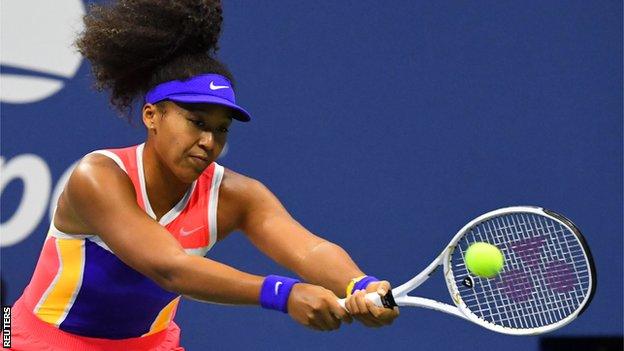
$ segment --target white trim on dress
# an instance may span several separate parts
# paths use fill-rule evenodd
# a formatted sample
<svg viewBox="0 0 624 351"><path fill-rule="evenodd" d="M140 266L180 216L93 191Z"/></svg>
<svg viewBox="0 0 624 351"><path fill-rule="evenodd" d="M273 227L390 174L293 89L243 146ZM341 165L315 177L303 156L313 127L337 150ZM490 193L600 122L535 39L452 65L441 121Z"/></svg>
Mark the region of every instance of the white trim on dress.
<svg viewBox="0 0 624 351"><path fill-rule="evenodd" d="M217 217L217 213L219 193L220 185L223 178L224 172L224 167L220 165L215 162L215 167L212 179L212 182L210 191L208 211L209 227L209 242L208 249L209 251L216 242L218 234Z"/></svg>

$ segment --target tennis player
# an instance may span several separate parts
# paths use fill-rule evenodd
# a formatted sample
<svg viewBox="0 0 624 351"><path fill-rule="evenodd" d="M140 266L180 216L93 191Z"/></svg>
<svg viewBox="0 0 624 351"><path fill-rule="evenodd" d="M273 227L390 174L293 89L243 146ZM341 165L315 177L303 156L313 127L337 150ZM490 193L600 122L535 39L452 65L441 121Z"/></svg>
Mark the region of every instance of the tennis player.
<svg viewBox="0 0 624 351"><path fill-rule="evenodd" d="M97 88L110 90L112 104L127 114L133 102L142 101L141 118L147 130L146 142L129 147L99 150L86 155L74 170L61 196L31 281L13 307L12 344L14 350L180 350L180 331L173 319L181 296L207 302L257 305L289 314L296 321L315 330L331 331L354 318L370 328L388 325L398 316L398 310L378 308L363 297L365 292L387 293L391 284L363 273L342 248L310 232L289 215L278 199L260 182L225 168L215 162L224 147L232 120L248 122L251 115L236 103L232 75L214 56L222 22L222 9L218 0L122 0L105 6L93 5L84 19L86 28L77 41L78 50L91 62ZM259 250L281 265L296 273L301 279L274 275L260 276L240 271L204 256L214 244L240 229ZM337 298L346 296L348 312L339 306Z"/></svg>

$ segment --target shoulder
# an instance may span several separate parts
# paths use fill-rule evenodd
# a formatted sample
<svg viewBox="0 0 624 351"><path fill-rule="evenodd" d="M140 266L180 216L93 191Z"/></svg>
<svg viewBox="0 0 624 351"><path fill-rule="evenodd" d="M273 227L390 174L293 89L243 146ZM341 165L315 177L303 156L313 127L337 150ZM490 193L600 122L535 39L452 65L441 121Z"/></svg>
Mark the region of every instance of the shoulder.
<svg viewBox="0 0 624 351"><path fill-rule="evenodd" d="M111 203L119 205L126 199L132 199L136 196L130 180L124 171L119 167L115 161L108 157L97 153L93 153L85 156L81 159L73 171L59 199L55 217L55 226L66 233L81 233L92 232L93 229L84 222L85 217L93 216L91 209L101 203ZM100 216L103 212L97 212L95 216Z"/></svg>
<svg viewBox="0 0 624 351"><path fill-rule="evenodd" d="M267 187L260 181L251 177L241 174L226 168L220 188L219 193L219 217L218 224L223 225L224 233L234 229L242 229L250 213L258 212L276 206L281 207L279 202Z"/></svg>
<svg viewBox="0 0 624 351"><path fill-rule="evenodd" d="M90 153L81 159L73 171L66 186L65 191L69 194L78 195L82 194L87 195L94 195L93 190L114 191L117 189L124 191L135 192L131 181L123 169L111 158L101 154L95 153Z"/></svg>
<svg viewBox="0 0 624 351"><path fill-rule="evenodd" d="M110 157L104 155L104 154L97 152L93 152L84 156L79 162L78 167L83 166L87 167L91 166L100 167L108 167L117 166L116 162Z"/></svg>
<svg viewBox="0 0 624 351"><path fill-rule="evenodd" d="M236 172L225 167L220 191L230 195L243 196L252 196L259 191L267 188L258 180Z"/></svg>
<svg viewBox="0 0 624 351"><path fill-rule="evenodd" d="M223 177L219 191L219 208L223 205L239 214L246 212L253 204L261 199L269 191L265 185L258 180L226 168L225 167Z"/></svg>
<svg viewBox="0 0 624 351"><path fill-rule="evenodd" d="M90 153L82 158L77 165L72 174L72 178L98 178L102 175L111 176L120 176L127 179L127 177L123 169L111 158L99 153Z"/></svg>

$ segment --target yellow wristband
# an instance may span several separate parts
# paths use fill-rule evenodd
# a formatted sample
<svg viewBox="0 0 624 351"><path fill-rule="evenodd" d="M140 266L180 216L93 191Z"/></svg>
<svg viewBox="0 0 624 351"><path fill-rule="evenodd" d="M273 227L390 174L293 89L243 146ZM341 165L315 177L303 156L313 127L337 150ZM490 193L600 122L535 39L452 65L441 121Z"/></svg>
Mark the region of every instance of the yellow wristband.
<svg viewBox="0 0 624 351"><path fill-rule="evenodd" d="M355 284L366 277L368 276L366 275L364 275L359 277L351 279L351 280L347 286L346 291L346 296L347 298L351 296L351 293L353 288Z"/></svg>

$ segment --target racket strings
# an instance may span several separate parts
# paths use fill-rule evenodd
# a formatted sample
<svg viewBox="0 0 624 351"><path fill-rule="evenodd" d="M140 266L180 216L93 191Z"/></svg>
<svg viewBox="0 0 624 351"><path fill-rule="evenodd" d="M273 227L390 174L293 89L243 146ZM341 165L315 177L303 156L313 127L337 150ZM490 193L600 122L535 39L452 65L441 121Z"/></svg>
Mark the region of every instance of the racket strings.
<svg viewBox="0 0 624 351"><path fill-rule="evenodd" d="M555 323L575 312L582 304L589 292L591 277L585 252L576 235L559 222L547 217L529 213L513 213L492 218L481 223L471 229L459 242L451 258L451 265L457 286L463 301L472 312L480 318L491 323L512 328L535 328ZM488 242L500 248L505 257L505 267L498 277L493 279L472 278L475 282L468 287L461 283L469 275L464 262L464 253L473 242Z"/></svg>
<svg viewBox="0 0 624 351"><path fill-rule="evenodd" d="M507 306L510 306L510 299L502 299L502 305L496 304L498 311L502 311L504 313L491 314L491 317L497 318L499 323L503 322L511 322L514 327L519 327L524 328L529 326L533 323L536 323L535 313L534 312L535 308L534 304L529 304L526 308L525 313L518 313L520 312L512 309L510 314ZM532 288L533 283L523 276L518 274L519 271L517 265L512 265L512 281L517 290L513 292L516 298L523 297L528 289ZM489 288L493 290L492 284L488 281ZM533 261L530 256L525 258L529 258L529 262Z"/></svg>
<svg viewBox="0 0 624 351"><path fill-rule="evenodd" d="M565 317L570 311L561 311L561 308L567 306L562 304L560 300L554 300L549 294L545 294L539 287L536 291L538 300L531 300L523 313L518 313L521 317L519 325L523 327L534 325L538 325L545 322L552 323ZM544 274L534 274L532 282L527 276L523 277L529 286L528 290L524 285L520 295L515 292L511 292L507 289L506 293L511 294L512 300L527 300L531 291L537 285L543 286L547 285ZM535 224L534 228L528 227L524 229L530 236L532 231L542 232L543 226L543 222L539 220L533 223ZM546 315L542 316L539 305L538 307L535 301L542 301L542 303L550 308L546 310ZM549 248L553 245L547 245L544 250L547 256L546 261L553 256L549 254ZM535 262L524 262L526 265L535 269L540 268L535 266ZM568 306L574 302L567 298ZM522 220L518 220L521 225L525 224ZM514 272L519 272L523 274L519 269ZM526 260L526 254L523 258ZM558 230L555 228L549 228L551 229ZM508 317L507 320L511 321Z"/></svg>
<svg viewBox="0 0 624 351"><path fill-rule="evenodd" d="M526 317L519 314L518 311L509 308L510 305L509 300L501 299L487 299L487 296L477 296L475 291L475 297L480 297L474 300L477 306L481 306L481 300L495 303L493 308L486 309L480 308L479 312L483 319L489 311L490 317L497 319L499 323L504 322L511 322L517 328L525 328L529 325L526 321ZM486 240L488 236L484 236L479 227L477 234L480 240ZM501 226L499 225L494 229L507 231L511 229L511 226ZM492 222L487 223L488 227L487 233L494 232L491 226L496 224ZM489 280L485 280L490 291L496 290L495 289ZM500 237L494 237L496 246L501 246ZM522 287L526 286L527 282L523 281L517 281ZM517 271L518 267L512 262L511 266L514 270L512 271ZM481 295L485 295L483 292Z"/></svg>
<svg viewBox="0 0 624 351"><path fill-rule="evenodd" d="M541 325L550 324L565 317L568 314L561 315L559 308L562 306L556 301L552 301L549 295L542 293L540 289L536 290L538 296L544 305L551 306L546 316L542 316L542 311L536 306L535 301L531 301L522 313L517 312L516 316L521 318L515 325L525 328L534 325ZM528 277L524 277L525 284L522 288L519 296L516 291L516 299L520 298L525 300L527 294L530 290L526 289L527 285L532 289L536 284L528 279ZM529 266L535 266L535 256L527 262L525 254L524 256L525 264ZM539 279L544 275L536 275L533 277L538 279L538 284L545 285L545 281ZM500 322L514 322L514 319L509 317L500 319ZM508 231L512 226L498 226L498 230L504 229ZM535 222L537 231L540 232L540 222ZM532 228L524 228L530 236ZM516 272L521 272L517 266L518 261L515 261L516 265ZM509 307L509 302L508 304L503 307ZM548 257L553 256L547 254ZM495 221L494 226L497 226ZM525 224L520 222L521 225ZM541 239L539 242L542 243ZM546 247L546 252L548 251Z"/></svg>
<svg viewBox="0 0 624 351"><path fill-rule="evenodd" d="M565 307L571 306L575 302L570 299L556 299L550 294L545 293L543 289L536 289L539 300L551 309L547 311L546 320L553 322L563 318L573 311L564 311ZM565 272L561 275L552 273L552 269L548 268L547 263L545 268L546 274L533 274L537 284L543 287L549 285L552 290L559 288L563 285L556 282L571 281L570 275ZM542 234L546 231L550 231L556 233L563 228L556 228L552 225L550 226L538 217L533 226L526 228L530 235L533 230L538 234ZM546 257L545 260L547 262L560 262L553 260L553 250L556 241L546 242L546 244L543 251ZM532 301L532 305L536 305L536 301ZM572 293L570 298L574 298L574 293ZM548 281L554 281L553 285ZM565 241L562 246L565 248ZM532 263L527 266L531 267ZM541 267L533 267L534 269Z"/></svg>

